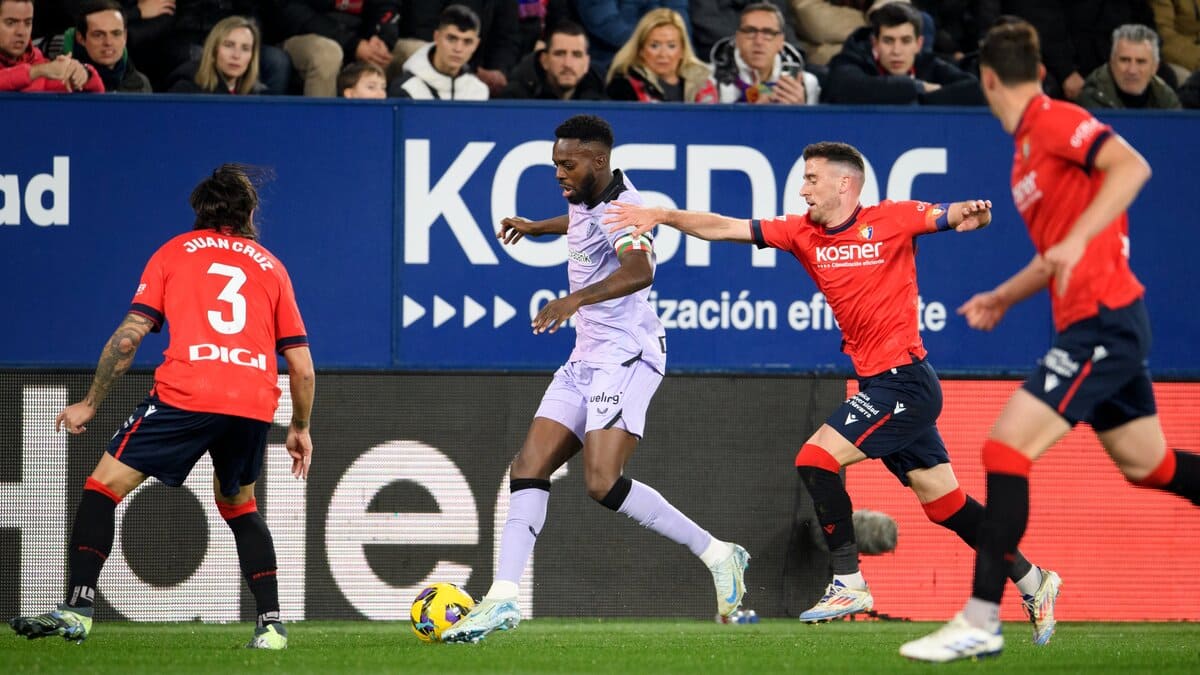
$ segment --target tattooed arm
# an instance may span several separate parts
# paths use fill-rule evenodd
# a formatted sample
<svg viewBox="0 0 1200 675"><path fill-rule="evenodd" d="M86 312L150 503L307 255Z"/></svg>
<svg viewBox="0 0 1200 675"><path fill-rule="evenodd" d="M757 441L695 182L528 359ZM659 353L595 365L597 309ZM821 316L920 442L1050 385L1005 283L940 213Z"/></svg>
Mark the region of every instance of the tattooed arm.
<svg viewBox="0 0 1200 675"><path fill-rule="evenodd" d="M106 344L101 354L91 386L84 399L66 408L57 415L55 426L56 430L64 429L77 435L87 429L83 425L92 419L100 405L107 396L112 385L129 369L142 340L155 324L145 317L131 312L127 315Z"/></svg>

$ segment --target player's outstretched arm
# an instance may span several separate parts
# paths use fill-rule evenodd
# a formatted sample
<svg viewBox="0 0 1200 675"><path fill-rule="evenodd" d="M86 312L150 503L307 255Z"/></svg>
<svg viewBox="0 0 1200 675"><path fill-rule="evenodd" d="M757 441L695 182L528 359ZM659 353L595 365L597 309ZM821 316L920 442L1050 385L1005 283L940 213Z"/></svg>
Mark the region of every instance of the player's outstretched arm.
<svg viewBox="0 0 1200 675"><path fill-rule="evenodd" d="M1010 307L1024 300L1047 286L1050 276L1049 267L1040 256L1035 256L1024 268L991 291L978 293L957 309L957 313L966 319L970 327L980 330L990 331L999 323Z"/></svg>
<svg viewBox="0 0 1200 675"><path fill-rule="evenodd" d="M567 234L569 223L569 217L564 214L553 218L539 221L531 221L525 218L517 216L509 217L502 220L496 236L505 244L514 244L526 235L535 236L546 234Z"/></svg>
<svg viewBox="0 0 1200 675"><path fill-rule="evenodd" d="M85 424L92 419L99 407L107 396L112 385L129 369L142 340L155 324L145 317L131 312L124 319L107 342L101 354L90 389L84 399L62 410L56 418L55 430L65 429L71 433L78 434L86 430Z"/></svg>
<svg viewBox="0 0 1200 675"><path fill-rule="evenodd" d="M629 295L649 286L653 282L654 272L650 260L650 254L642 250L629 250L620 255L620 267L607 277L560 298L551 301L545 304L531 323L534 334L546 332L553 333L566 324L569 319L583 306Z"/></svg>
<svg viewBox="0 0 1200 675"><path fill-rule="evenodd" d="M1042 255L1051 268L1055 281L1056 292L1061 295L1066 291L1073 268L1085 251L1088 242L1102 231L1130 206L1142 187L1151 177L1151 169L1145 159L1120 136L1114 135L1103 141L1094 161L1094 167L1105 174L1099 190L1089 204L1081 213L1065 238L1045 251Z"/></svg>
<svg viewBox="0 0 1200 675"><path fill-rule="evenodd" d="M947 216L949 226L957 232L966 232L981 229L991 223L992 216L991 212L992 204L991 200L971 200L953 203L949 206Z"/></svg>
<svg viewBox="0 0 1200 675"><path fill-rule="evenodd" d="M603 223L610 225L609 232L615 232L628 227L634 227L632 234L636 236L644 234L659 224L670 226L692 236L711 241L731 241L748 243L753 241L749 220L732 218L713 213L660 208L614 201L607 212Z"/></svg>
<svg viewBox="0 0 1200 675"><path fill-rule="evenodd" d="M306 346L298 346L286 350L283 354L288 365L288 369L292 406L292 415L285 446L293 462L291 475L302 480L307 477L313 449L310 433L310 423L315 394L315 372L310 349Z"/></svg>

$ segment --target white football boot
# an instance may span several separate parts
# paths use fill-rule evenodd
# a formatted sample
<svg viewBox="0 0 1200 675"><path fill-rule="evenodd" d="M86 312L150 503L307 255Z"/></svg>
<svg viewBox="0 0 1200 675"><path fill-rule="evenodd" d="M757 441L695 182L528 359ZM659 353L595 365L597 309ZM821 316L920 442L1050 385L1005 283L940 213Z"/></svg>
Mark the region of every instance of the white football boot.
<svg viewBox="0 0 1200 675"><path fill-rule="evenodd" d="M477 643L495 630L505 631L516 627L521 619L519 607L515 598L503 600L491 600L484 597L465 617L443 632L441 638L443 642L458 643Z"/></svg>
<svg viewBox="0 0 1200 675"><path fill-rule="evenodd" d="M910 659L929 662L942 663L963 659L974 659L998 655L1003 651L1004 639L1000 632L993 633L970 625L960 612L948 623L928 636L906 643L900 647L900 654Z"/></svg>
<svg viewBox="0 0 1200 675"><path fill-rule="evenodd" d="M744 581L744 573L750 559L748 552L741 546L730 543L732 550L727 557L709 568L712 575L717 598L718 614L723 617L729 617L739 608L746 592Z"/></svg>

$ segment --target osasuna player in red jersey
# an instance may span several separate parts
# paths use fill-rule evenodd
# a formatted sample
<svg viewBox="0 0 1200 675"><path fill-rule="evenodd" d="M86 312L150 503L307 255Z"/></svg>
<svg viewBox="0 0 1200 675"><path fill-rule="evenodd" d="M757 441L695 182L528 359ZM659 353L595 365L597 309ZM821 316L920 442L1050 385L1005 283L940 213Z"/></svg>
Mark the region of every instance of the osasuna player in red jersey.
<svg viewBox="0 0 1200 675"><path fill-rule="evenodd" d="M1052 100L1041 91L1038 35L1030 24L1018 20L992 28L981 47L981 83L993 113L1015 140L1011 191L1038 253L1030 264L995 289L973 297L959 309L972 327L990 331L1011 306L1050 285L1055 343L1001 413L982 451L987 478L987 507L979 537L972 595L963 611L937 632L901 646L900 653L914 659L938 662L998 654L1003 648L999 617L1003 573L1024 532L1029 514L1029 477L1033 461L1080 421L1088 421L1125 478L1136 485L1170 491L1200 505L1200 456L1167 448L1156 409L1147 363L1151 331L1142 298L1143 288L1130 270L1127 209L1151 174L1146 161L1107 125L1073 104Z"/></svg>
<svg viewBox="0 0 1200 675"><path fill-rule="evenodd" d="M822 142L804 148L805 172L801 195L809 206L808 214L758 221L705 213L617 204L606 222L635 228L635 236L663 223L702 239L744 242L789 251L804 266L826 298L843 332L843 350L850 356L859 380L859 392L839 407L801 448L794 464L811 494L832 558L833 579L819 602L799 616L805 622L823 621L873 609L873 599L859 568L851 501L839 475L840 468L868 458L880 459L917 496L930 520L951 530L973 547L984 508L960 488L935 423L942 407L942 391L918 332L915 236L948 230L969 231L989 224L991 202L981 200L936 204L916 201L890 202L864 208L859 201L865 178L864 161L858 150L844 143ZM1057 589L1058 575L1042 571L1018 554L1006 571L1028 598L1031 616L1041 612L1035 597L1050 598Z"/></svg>
<svg viewBox="0 0 1200 675"><path fill-rule="evenodd" d="M256 508L254 492L278 398L276 352L282 353L288 363L293 413L286 440L294 477L306 478L312 451L309 423L314 393L314 370L304 327L284 265L258 242L253 217L258 198L251 172L237 165L223 165L194 189L189 200L196 214L194 230L168 240L148 261L128 313L104 347L87 397L58 413L56 428L82 434L116 380L127 371L144 336L169 322L170 340L149 395L112 439L84 487L69 542L69 583L67 599L54 610L37 616L13 618L9 623L17 633L32 638L56 635L79 642L89 636L99 574L113 544L116 505L150 475L170 486L179 486L207 451L214 466L214 494L218 509L235 536L240 567L257 604L257 627L247 648L286 648L287 634L280 621L275 554L270 532Z"/></svg>

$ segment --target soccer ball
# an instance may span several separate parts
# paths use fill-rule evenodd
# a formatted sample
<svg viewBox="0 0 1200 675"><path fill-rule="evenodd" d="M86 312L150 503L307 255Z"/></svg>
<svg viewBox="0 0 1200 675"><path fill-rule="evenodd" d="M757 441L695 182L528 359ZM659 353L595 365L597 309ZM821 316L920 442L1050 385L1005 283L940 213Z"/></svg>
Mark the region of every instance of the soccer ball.
<svg viewBox="0 0 1200 675"><path fill-rule="evenodd" d="M443 632L467 615L476 603L471 596L454 584L438 582L422 590L414 600L411 607L411 623L413 631L420 640L427 642L440 641Z"/></svg>

